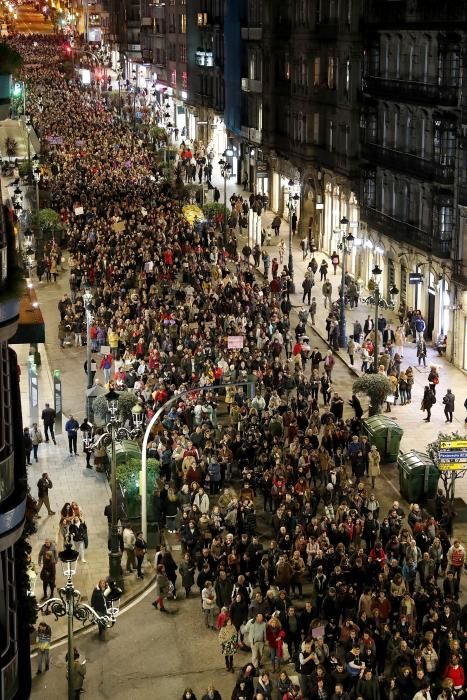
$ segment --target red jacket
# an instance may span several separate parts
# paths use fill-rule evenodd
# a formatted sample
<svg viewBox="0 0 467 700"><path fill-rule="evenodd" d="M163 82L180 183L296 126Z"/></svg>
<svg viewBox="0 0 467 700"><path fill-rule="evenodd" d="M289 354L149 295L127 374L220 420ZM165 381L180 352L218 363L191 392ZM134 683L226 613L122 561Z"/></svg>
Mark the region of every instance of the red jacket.
<svg viewBox="0 0 467 700"><path fill-rule="evenodd" d="M464 687L464 672L463 668L459 665L456 670L451 664L445 670L444 675L443 673L444 678L449 678L452 680L454 687Z"/></svg>

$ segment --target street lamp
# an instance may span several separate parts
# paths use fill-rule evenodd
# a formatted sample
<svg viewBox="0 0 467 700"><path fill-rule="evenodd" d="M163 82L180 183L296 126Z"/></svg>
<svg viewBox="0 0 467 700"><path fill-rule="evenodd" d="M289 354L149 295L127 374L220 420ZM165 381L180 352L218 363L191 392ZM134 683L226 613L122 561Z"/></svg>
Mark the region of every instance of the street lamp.
<svg viewBox="0 0 467 700"><path fill-rule="evenodd" d="M222 176L224 180L224 213L223 228L224 246L227 242L227 180L230 179L232 171L232 165L227 161L227 157L233 155L232 149L226 149L223 154L223 158L219 160L219 164Z"/></svg>
<svg viewBox="0 0 467 700"><path fill-rule="evenodd" d="M90 622L109 628L113 626L119 613L119 606L122 590L110 579L104 594L106 614L102 615L85 603L81 602L81 593L73 587L73 577L76 572L79 553L73 549L71 543L67 542L63 550L58 555L61 563L66 583L64 587L58 589L58 597L51 598L42 604L38 605L38 610L45 610L46 614L50 613L54 614L57 621L59 617L68 616L68 643L67 666L68 688L68 700L74 700L75 694L73 683L74 643L73 622L74 618L83 624Z"/></svg>
<svg viewBox="0 0 467 700"><path fill-rule="evenodd" d="M396 298L399 293L399 289L397 288L395 284L393 284L390 289L389 292L391 299L391 301L395 309L396 302Z"/></svg>
<svg viewBox="0 0 467 700"><path fill-rule="evenodd" d="M291 179L289 183L288 201L287 205L289 213L289 230L288 253L288 269L290 280L288 291L295 293L293 262L292 243L292 217L296 209L297 204L300 198L296 192L293 196L292 191L294 183Z"/></svg>
<svg viewBox="0 0 467 700"><path fill-rule="evenodd" d="M92 304L93 296L91 289L86 286L83 296L86 318L86 328L87 336L86 357L87 385L88 390L92 388L91 354L91 341L90 332L93 319L92 313L94 309ZM89 398L86 394L86 413L89 417Z"/></svg>
<svg viewBox="0 0 467 700"><path fill-rule="evenodd" d="M375 285L374 289L375 299L375 308L374 331L374 373L378 373L378 315L380 295L379 285L382 273L382 271L376 263L374 269L373 267L372 273Z"/></svg>
<svg viewBox="0 0 467 700"><path fill-rule="evenodd" d="M341 251L342 255L341 265L342 271L340 298L340 323L339 346L344 349L347 345L346 324L345 293L346 260L347 253L350 253L353 247L354 237L351 233L345 235L350 221L344 216L340 222L342 228L341 231L341 239L338 245L338 249Z"/></svg>
<svg viewBox="0 0 467 700"><path fill-rule="evenodd" d="M131 410L134 428L127 428L123 426L119 414L119 395L113 388L105 394L107 409L110 416L105 432L94 438L91 430L83 439L85 450L93 450L101 445L111 445L111 496L112 500L111 515L111 546L109 556L109 579L117 582L119 588L123 588L123 580L121 566L121 553L118 534L117 480L116 473L116 443L126 439L134 440L141 435L144 416L142 407L137 404Z"/></svg>

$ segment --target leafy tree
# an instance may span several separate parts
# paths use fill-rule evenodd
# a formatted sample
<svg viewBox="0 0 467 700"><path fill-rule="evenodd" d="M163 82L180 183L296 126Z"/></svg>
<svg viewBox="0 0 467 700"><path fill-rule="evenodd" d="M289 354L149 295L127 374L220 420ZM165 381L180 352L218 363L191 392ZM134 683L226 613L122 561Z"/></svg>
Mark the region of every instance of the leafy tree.
<svg viewBox="0 0 467 700"><path fill-rule="evenodd" d="M141 469L141 459L130 458L127 462L117 465L117 480L122 488L125 495L126 509L127 516L131 519L141 518L141 496L139 492L139 476ZM159 475L159 470L160 464L158 460L150 457L147 461L147 493L152 495ZM150 520L154 519L153 507L151 497L148 500L148 516Z"/></svg>
<svg viewBox="0 0 467 700"><path fill-rule="evenodd" d="M387 396L391 393L392 389L390 381L386 376L379 374L362 374L353 384L353 393L364 393L370 398L369 415L375 415L381 413L381 407Z"/></svg>
<svg viewBox="0 0 467 700"><path fill-rule="evenodd" d="M217 202L213 202L204 204L202 208L203 212L208 220L213 221L217 223L224 224L225 218L229 219L231 211L228 207L226 207L222 204Z"/></svg>
<svg viewBox="0 0 467 700"><path fill-rule="evenodd" d="M466 440L465 435L462 435L457 432L451 433L445 433L439 432L436 440L428 444L426 448L428 454L435 464L439 467L439 459L440 443L445 441ZM451 501L454 499L455 485L456 480L463 477L465 473L463 470L458 470L448 471L440 470L439 475L440 479L443 484L447 498Z"/></svg>
<svg viewBox="0 0 467 700"><path fill-rule="evenodd" d="M4 74L17 74L23 64L23 58L16 50L12 48L6 43L2 42L0 45L0 72Z"/></svg>
<svg viewBox="0 0 467 700"><path fill-rule="evenodd" d="M123 392L119 392L119 396L118 400L120 417L123 422L125 422L131 418L131 409L138 403L136 395L128 390ZM108 417L108 411L107 402L105 394L102 394L93 400L93 409L94 415L105 421Z"/></svg>

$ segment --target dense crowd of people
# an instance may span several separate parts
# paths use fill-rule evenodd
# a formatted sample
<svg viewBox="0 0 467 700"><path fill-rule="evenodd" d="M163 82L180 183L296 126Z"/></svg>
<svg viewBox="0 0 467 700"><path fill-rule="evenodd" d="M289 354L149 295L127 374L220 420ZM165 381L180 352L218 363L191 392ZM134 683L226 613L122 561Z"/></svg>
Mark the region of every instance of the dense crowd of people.
<svg viewBox="0 0 467 700"><path fill-rule="evenodd" d="M73 333L77 344L81 343L84 314L83 290L88 287L93 291L92 350L110 349L100 362L108 385L133 392L149 417L170 398L178 396L153 436L148 451L159 462L159 477L153 497L160 529L178 533L184 557L179 563L162 547L156 562L156 608L165 612L167 598L175 598L180 584L187 598L196 591L207 630L215 628L227 671L237 673L231 700L268 700L276 690L281 699L333 700L355 698L366 700L445 699L462 696L467 658L467 608L458 604L466 552L458 540L451 541L452 514L443 493L438 494L434 518L416 503L406 512L396 500L389 509L381 507L375 489L380 472L380 456L362 432L363 409L356 395L344 399L333 384L334 356L311 347L306 333L308 317L295 317L287 291L287 268L279 285L257 275L245 253L239 256L234 235L226 242L221 232L207 225L190 225L172 198L171 184L158 179L158 167L128 126L107 109L102 96L66 80L51 61L28 74L28 98L40 135L58 134L64 141L48 148L49 174L43 176L54 207L61 215L70 266L70 294L58 304L64 339ZM394 367L402 337L394 335L387 353ZM124 543L130 552L136 547L134 533L127 532ZM401 372L395 369L395 387L402 398ZM344 404L350 399L354 416L344 419ZM231 336L242 338L243 347L229 348ZM219 692L209 687L205 698L220 700ZM132 571L135 557L127 552L126 567ZM353 331L360 343L363 329ZM195 698L189 688L182 697Z"/></svg>

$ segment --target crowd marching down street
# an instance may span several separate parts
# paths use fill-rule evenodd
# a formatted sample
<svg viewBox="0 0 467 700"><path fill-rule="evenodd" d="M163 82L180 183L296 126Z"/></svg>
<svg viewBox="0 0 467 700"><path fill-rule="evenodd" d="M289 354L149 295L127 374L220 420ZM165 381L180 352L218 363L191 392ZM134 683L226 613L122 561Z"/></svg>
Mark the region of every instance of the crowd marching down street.
<svg viewBox="0 0 467 700"><path fill-rule="evenodd" d="M149 454L159 462L159 477L153 497L165 541L156 556L156 594L149 609L156 625L181 597L180 605L198 605L205 624L199 635L218 634L219 652L232 679L232 700L430 700L462 697L467 660L467 606L461 607L465 548L452 534L452 513L443 494L438 493L434 518L418 504L403 508L397 500L383 507L376 492L380 475L380 453L362 434L363 409L357 396L343 396L334 380L335 360L332 349L323 354L311 346L307 334L317 306L304 286L305 313L297 319L287 292L287 269L260 276L233 235L205 224L190 224L184 217L171 184L159 175L159 168L144 141L106 105L105 95L67 79L59 70L60 39L31 36L11 40L25 58L28 107L45 148L42 186L50 191L51 205L61 216L70 270L70 294L59 301L59 337L82 342L85 288L93 291L94 318L91 331L93 353L108 345L111 354L92 360L108 385L134 392L149 419L166 400L193 386L211 389L184 394L165 416L149 445ZM375 331L389 348L382 353L383 372L391 378L395 396L410 404L410 372L402 371L403 325L391 335L383 328L354 329L354 342L366 337L362 361L372 353ZM148 545L127 526L123 532L124 565L139 576ZM84 530L79 506L75 504L67 514L84 559ZM182 699L221 700L214 676L212 688L185 689ZM428 419L437 382L432 374L424 401ZM168 545L171 534L181 542L183 556L178 560ZM243 337L243 348L228 349L228 336ZM344 419L344 405L351 401L353 416ZM47 483L43 483L42 500L49 510ZM47 145L47 135L59 135L61 143ZM52 242L48 254L62 256ZM75 420L67 425L76 434L79 427ZM331 317L328 332L331 342L334 322Z"/></svg>

